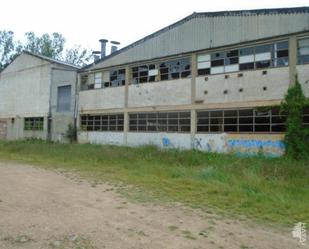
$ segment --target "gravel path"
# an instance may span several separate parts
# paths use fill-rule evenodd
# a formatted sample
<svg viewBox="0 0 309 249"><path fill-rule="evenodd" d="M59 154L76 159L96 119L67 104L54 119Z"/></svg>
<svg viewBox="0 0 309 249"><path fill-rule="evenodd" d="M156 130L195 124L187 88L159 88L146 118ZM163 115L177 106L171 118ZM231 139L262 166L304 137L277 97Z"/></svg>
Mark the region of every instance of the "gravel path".
<svg viewBox="0 0 309 249"><path fill-rule="evenodd" d="M0 248L6 249L21 248L25 249L48 248L73 248L77 249L108 248L157 249L166 248L182 249L186 248L229 249L276 249L293 249L298 247L298 241L292 238L290 231L277 231L257 225L247 221L239 221L224 218L210 213L206 214L177 205L173 206L133 203L122 197L109 184L101 184L94 187L88 182L70 178L58 171L46 170L35 167L9 162L0 162Z"/></svg>

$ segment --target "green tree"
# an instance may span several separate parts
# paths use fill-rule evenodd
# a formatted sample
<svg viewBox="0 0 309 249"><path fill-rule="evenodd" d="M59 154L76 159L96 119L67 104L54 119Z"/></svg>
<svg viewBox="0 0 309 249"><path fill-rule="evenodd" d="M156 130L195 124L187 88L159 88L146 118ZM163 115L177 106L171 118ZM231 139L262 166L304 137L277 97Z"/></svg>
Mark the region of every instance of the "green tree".
<svg viewBox="0 0 309 249"><path fill-rule="evenodd" d="M304 94L301 86L298 80L297 75L295 79L295 84L289 88L284 100L281 105L281 110L287 113L286 127L285 142L287 150L287 154L292 157L296 159L307 158L309 155L309 147L308 136L309 134L308 129L305 128L303 124L303 109L307 106L308 102Z"/></svg>
<svg viewBox="0 0 309 249"><path fill-rule="evenodd" d="M34 32L27 32L26 34L25 32L26 42L24 45L24 49L30 52L42 55L48 57L61 60L65 42L65 38L60 34L56 32L51 35L50 35L46 33L41 36L37 36Z"/></svg>
<svg viewBox="0 0 309 249"><path fill-rule="evenodd" d="M69 62L67 63L73 64L79 66L84 66L88 64L91 58L91 52L86 49L80 47L82 46L75 46L71 48L66 50L65 55L64 61Z"/></svg>
<svg viewBox="0 0 309 249"><path fill-rule="evenodd" d="M9 31L3 30L4 31L0 31L0 71L9 64L22 49L22 46L20 42L18 40L17 43L14 39L14 33L13 31Z"/></svg>
<svg viewBox="0 0 309 249"><path fill-rule="evenodd" d="M62 34L55 32L51 34L46 33L38 37L34 32L25 32L25 41L23 44L19 41L15 41L14 36L14 32L4 30L0 32L0 71L7 65L23 50L24 50L51 58L61 60L79 66L84 66L89 63L91 56L91 51L88 50L76 45L71 48L64 50L66 40Z"/></svg>

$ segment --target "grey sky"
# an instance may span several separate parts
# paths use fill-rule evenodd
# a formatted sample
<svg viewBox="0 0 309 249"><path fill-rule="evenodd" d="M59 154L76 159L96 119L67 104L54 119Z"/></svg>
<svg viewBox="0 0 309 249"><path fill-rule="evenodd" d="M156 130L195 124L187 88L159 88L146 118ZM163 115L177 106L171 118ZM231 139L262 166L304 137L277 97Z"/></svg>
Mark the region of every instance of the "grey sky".
<svg viewBox="0 0 309 249"><path fill-rule="evenodd" d="M200 0L183 0L179 1L175 0L170 1L166 0L120 0L116 1L92 0L83 1L59 0L48 1L40 0L0 0L1 11L0 18L0 30L10 30L14 31L18 39L22 39L25 32L29 31L33 31L38 34L56 32L60 32L66 37L68 47L77 44L90 49L97 50L99 49L98 39L103 38L120 41L122 46L127 45L191 14L195 11L202 12L245 9L270 8L309 6L309 0L261 0L257 1L247 0L216 0L212 1Z"/></svg>

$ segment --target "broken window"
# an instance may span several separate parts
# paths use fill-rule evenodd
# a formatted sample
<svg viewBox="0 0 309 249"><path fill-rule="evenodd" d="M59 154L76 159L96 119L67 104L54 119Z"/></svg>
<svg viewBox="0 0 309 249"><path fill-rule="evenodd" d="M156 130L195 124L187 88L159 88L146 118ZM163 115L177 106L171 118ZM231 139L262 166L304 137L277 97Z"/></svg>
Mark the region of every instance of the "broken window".
<svg viewBox="0 0 309 249"><path fill-rule="evenodd" d="M288 55L289 57L288 42L286 41L282 42L275 43L275 49L274 62L273 62L275 67L280 66L288 66Z"/></svg>
<svg viewBox="0 0 309 249"><path fill-rule="evenodd" d="M269 44L265 45L262 45L255 47L255 68L257 69L262 68L266 68L271 66L271 61L273 49L273 46Z"/></svg>
<svg viewBox="0 0 309 249"><path fill-rule="evenodd" d="M215 133L218 132L237 132L242 133L265 132L285 132L286 113L280 113L278 106L273 108L253 109L225 110L224 110L197 111L197 132Z"/></svg>
<svg viewBox="0 0 309 249"><path fill-rule="evenodd" d="M94 74L94 87L95 89L102 88L102 72L98 72Z"/></svg>
<svg viewBox="0 0 309 249"><path fill-rule="evenodd" d="M88 90L88 74L83 74L85 75L81 75L81 88L82 92L84 90Z"/></svg>
<svg viewBox="0 0 309 249"><path fill-rule="evenodd" d="M302 39L298 41L298 64L305 64L309 63L309 38L305 39Z"/></svg>
<svg viewBox="0 0 309 249"><path fill-rule="evenodd" d="M197 58L197 63L198 75L206 75L210 74L211 63L210 62L210 54L202 54L204 55L199 55Z"/></svg>
<svg viewBox="0 0 309 249"><path fill-rule="evenodd" d="M108 84L104 84L104 87L111 87L124 86L125 84L125 69L121 69L117 70L111 70L110 73L110 77L109 86Z"/></svg>
<svg viewBox="0 0 309 249"><path fill-rule="evenodd" d="M81 76L81 90L99 89L101 88L113 86L111 83L110 72L111 71L100 71L93 73L85 74ZM113 74L116 75L116 79L117 77L117 72ZM113 73L115 71L114 69Z"/></svg>
<svg viewBox="0 0 309 249"><path fill-rule="evenodd" d="M198 55L197 60L197 65L198 75L203 75L225 73L235 72L239 71L257 69L269 68L271 67L288 66L288 42L286 41L270 44L265 44L254 47L250 47L230 50L226 51L215 52L210 54L204 54Z"/></svg>
<svg viewBox="0 0 309 249"><path fill-rule="evenodd" d="M62 86L58 87L57 105L57 111L60 112L67 112L71 111L71 85L67 85L69 86Z"/></svg>
<svg viewBox="0 0 309 249"><path fill-rule="evenodd" d="M148 132L190 132L190 112L169 112L165 113L160 112L156 113L135 113L129 114L129 131Z"/></svg>
<svg viewBox="0 0 309 249"><path fill-rule="evenodd" d="M156 81L156 78L158 74L158 70L155 64L150 64L148 65L139 65L141 66L132 67L132 83L135 84L141 83L152 82Z"/></svg>
<svg viewBox="0 0 309 249"><path fill-rule="evenodd" d="M82 130L89 131L123 131L124 123L124 116L123 114L119 114L93 115L87 114L89 115L81 115L81 126Z"/></svg>
<svg viewBox="0 0 309 249"><path fill-rule="evenodd" d="M42 131L44 127L44 118L42 117L26 117L28 118L24 118L24 130L27 131Z"/></svg>
<svg viewBox="0 0 309 249"><path fill-rule="evenodd" d="M185 78L191 76L191 68L190 59L188 58L184 58L179 60L175 60L164 62L163 61L160 65L160 79L163 80L169 80L174 79Z"/></svg>

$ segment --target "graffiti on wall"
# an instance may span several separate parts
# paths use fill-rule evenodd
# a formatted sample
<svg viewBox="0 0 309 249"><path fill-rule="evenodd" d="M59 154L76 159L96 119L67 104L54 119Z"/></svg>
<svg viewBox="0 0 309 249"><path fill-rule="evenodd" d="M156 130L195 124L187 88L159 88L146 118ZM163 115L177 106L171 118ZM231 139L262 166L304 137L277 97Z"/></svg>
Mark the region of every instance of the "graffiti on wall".
<svg viewBox="0 0 309 249"><path fill-rule="evenodd" d="M233 152L239 154L256 154L261 153L267 156L278 156L284 154L285 148L285 146L283 140L267 139L230 139L226 141L230 152Z"/></svg>
<svg viewBox="0 0 309 249"><path fill-rule="evenodd" d="M193 148L204 151L211 152L215 152L219 153L226 152L226 145L224 137L224 134L207 134L203 135L199 135L194 138Z"/></svg>
<svg viewBox="0 0 309 249"><path fill-rule="evenodd" d="M267 135L263 134L259 135L253 134L228 134L224 133L222 134L202 134L195 137L193 145L195 149L198 149L203 151L221 153L235 153L241 155L253 155L261 153L267 156L278 156L283 155L285 151L285 147L282 135Z"/></svg>
<svg viewBox="0 0 309 249"><path fill-rule="evenodd" d="M193 148L196 149L202 149L202 138L194 138Z"/></svg>
<svg viewBox="0 0 309 249"><path fill-rule="evenodd" d="M166 137L163 137L162 139L162 143L163 147L172 147L172 145L170 139Z"/></svg>

